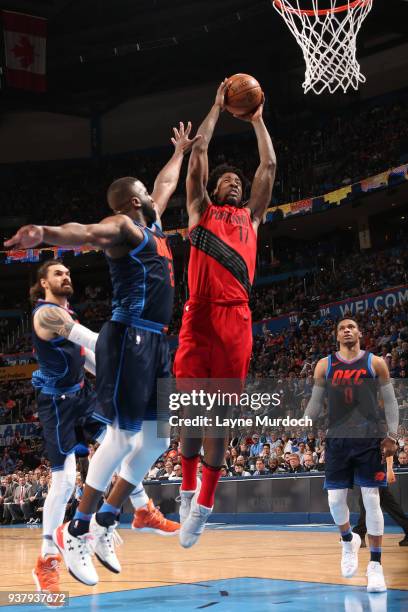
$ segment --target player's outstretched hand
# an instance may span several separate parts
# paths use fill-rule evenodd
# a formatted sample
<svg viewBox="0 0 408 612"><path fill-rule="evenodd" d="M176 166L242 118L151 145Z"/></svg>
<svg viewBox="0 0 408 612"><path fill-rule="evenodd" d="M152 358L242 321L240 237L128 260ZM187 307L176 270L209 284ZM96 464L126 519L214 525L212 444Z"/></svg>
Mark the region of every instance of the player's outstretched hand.
<svg viewBox="0 0 408 612"><path fill-rule="evenodd" d="M33 225L28 225L20 228L14 236L8 240L4 242L4 247L11 249L11 248L20 249L32 248L39 245L43 242L44 231L41 226Z"/></svg>
<svg viewBox="0 0 408 612"><path fill-rule="evenodd" d="M252 112L245 115L233 115L235 118L252 123L262 118L265 99L265 97L263 93L263 98L261 104L253 111Z"/></svg>
<svg viewBox="0 0 408 612"><path fill-rule="evenodd" d="M174 136L171 140L175 148L176 152L180 152L184 155L190 151L195 143L200 139L202 135L198 134L193 138L189 140L190 131L191 133L192 125L189 120L186 129L183 122L179 122L179 128L173 128Z"/></svg>
<svg viewBox="0 0 408 612"><path fill-rule="evenodd" d="M225 95L227 90L228 84L228 80L226 77L221 83L218 88L214 104L219 107L222 112L224 110L225 102Z"/></svg>
<svg viewBox="0 0 408 612"><path fill-rule="evenodd" d="M381 448L383 456L386 458L392 456L396 453L397 447L396 442L392 439L387 437L381 441Z"/></svg>

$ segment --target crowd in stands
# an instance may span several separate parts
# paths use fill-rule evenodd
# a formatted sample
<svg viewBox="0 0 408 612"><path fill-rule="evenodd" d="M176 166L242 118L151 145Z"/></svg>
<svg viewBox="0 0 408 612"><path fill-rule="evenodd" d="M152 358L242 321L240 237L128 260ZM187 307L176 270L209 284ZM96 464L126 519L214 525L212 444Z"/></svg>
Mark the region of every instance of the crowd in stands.
<svg viewBox="0 0 408 612"><path fill-rule="evenodd" d="M318 195L397 165L403 161L408 153L408 106L403 98L377 106L365 106L323 117L316 123L303 116L295 118L275 117L276 129L271 125L278 161L278 171L274 191L274 203L282 203ZM94 222L107 214L106 190L112 180L121 176L135 175L151 189L156 175L169 156L170 150L160 149L92 160L46 164L30 163L0 167L1 181L0 206L3 216L27 216L33 223L58 224L69 221ZM210 149L210 167L225 162L240 166L250 180L253 176L257 165L256 139L249 131L236 139L214 138ZM175 207L168 210L164 219L165 228L186 225L184 173L175 196Z"/></svg>
<svg viewBox="0 0 408 612"><path fill-rule="evenodd" d="M17 423L32 422L37 420L37 408L35 400L34 391L30 380L16 380L12 381L2 381L0 384L0 424L9 422Z"/></svg>
<svg viewBox="0 0 408 612"><path fill-rule="evenodd" d="M28 525L38 525L42 523L42 515L44 504L51 482L52 474L49 461L44 457L36 457L35 465L28 465L17 459L23 451L22 447L24 442L17 433L10 447L4 451L2 461L0 465L0 525L17 524L23 522ZM83 492L86 471L84 472L79 461L75 488L67 505L65 519L69 520L74 514ZM8 469L4 469L4 463L9 463L14 457L15 462L14 466L8 465ZM89 445L89 458L94 452L94 445ZM42 448L42 441L40 437L37 444Z"/></svg>
<svg viewBox="0 0 408 612"><path fill-rule="evenodd" d="M221 478L235 478L258 477L288 474L292 475L324 472L325 464L325 434L321 429L315 434L298 429L291 432L269 429L260 433L248 431L242 432L232 438L226 452ZM41 525L43 508L51 480L51 466L45 457L35 456L35 464L28 465L24 459L18 457L24 457L23 446L28 442L16 434L9 447L4 449L0 465L0 524L10 524L25 523L29 525ZM145 476L145 482L170 481L180 482L182 474L180 445L178 439L173 439L169 448L155 463ZM71 519L82 496L87 468L97 447L91 443L88 459L78 460L75 488L67 506L65 520ZM400 436L398 450L394 458L394 469L408 469L408 428L400 426L399 430ZM114 475L112 481L105 492L105 499L118 476ZM42 441L37 439L38 450L42 449ZM201 474L202 464L198 463L198 474Z"/></svg>

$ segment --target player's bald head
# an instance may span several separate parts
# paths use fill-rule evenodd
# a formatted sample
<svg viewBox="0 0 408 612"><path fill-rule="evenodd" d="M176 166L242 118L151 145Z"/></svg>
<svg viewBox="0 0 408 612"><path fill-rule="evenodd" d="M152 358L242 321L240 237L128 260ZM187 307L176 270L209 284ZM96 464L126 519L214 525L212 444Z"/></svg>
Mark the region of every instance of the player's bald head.
<svg viewBox="0 0 408 612"><path fill-rule="evenodd" d="M136 198L139 200L147 193L143 183L134 177L122 177L112 182L107 191L107 198L109 206L115 213L123 212L131 206L131 199Z"/></svg>

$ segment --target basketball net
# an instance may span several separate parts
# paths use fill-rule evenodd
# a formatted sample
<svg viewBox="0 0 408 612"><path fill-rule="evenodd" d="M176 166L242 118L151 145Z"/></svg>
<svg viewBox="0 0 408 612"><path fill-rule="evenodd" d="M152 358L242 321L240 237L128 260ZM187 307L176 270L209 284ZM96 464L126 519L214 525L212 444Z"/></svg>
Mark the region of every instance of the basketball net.
<svg viewBox="0 0 408 612"><path fill-rule="evenodd" d="M327 89L332 94L340 87L345 93L350 86L357 91L359 83L366 81L356 57L356 37L363 21L371 9L373 0L330 0L330 8L322 9L320 0L309 0L309 9L305 10L305 2L301 0L272 0L274 7L282 17L295 37L302 50L306 65L305 79L303 85L304 93L311 91L319 95Z"/></svg>

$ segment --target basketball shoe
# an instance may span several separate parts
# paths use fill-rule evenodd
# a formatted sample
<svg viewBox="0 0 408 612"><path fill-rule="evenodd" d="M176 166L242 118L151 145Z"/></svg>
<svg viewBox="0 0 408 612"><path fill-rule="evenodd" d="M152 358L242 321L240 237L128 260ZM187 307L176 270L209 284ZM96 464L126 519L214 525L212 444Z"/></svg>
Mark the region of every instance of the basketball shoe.
<svg viewBox="0 0 408 612"><path fill-rule="evenodd" d="M353 532L353 539L349 542L342 540L342 551L341 568L342 576L346 578L350 578L354 576L358 569L358 554L360 547L361 543L361 539L359 535Z"/></svg>
<svg viewBox="0 0 408 612"><path fill-rule="evenodd" d="M61 555L47 555L45 559L40 555L37 559L34 569L32 571L33 578L36 585L37 591L52 594L60 594L59 577L60 564L62 560ZM60 600L53 602L43 602L50 607L60 607L64 604Z"/></svg>
<svg viewBox="0 0 408 612"><path fill-rule="evenodd" d="M212 508L208 508L197 503L199 492L198 490L192 498L190 510L188 515L184 522L182 522L179 537L180 544L185 548L189 548L195 544L205 528L205 525L212 511Z"/></svg>
<svg viewBox="0 0 408 612"><path fill-rule="evenodd" d="M189 515L192 501L194 495L198 495L200 491L201 487L201 480L197 476L197 483L195 491L183 491L180 486L180 506L179 511L180 519L180 523L183 524Z"/></svg>
<svg viewBox="0 0 408 612"><path fill-rule="evenodd" d="M124 542L117 532L116 529L118 522L108 527L103 526L98 523L93 514L90 524L90 533L92 537L90 546L98 559L107 569L115 573L120 573L121 570L121 566L115 552L115 545L119 545Z"/></svg>
<svg viewBox="0 0 408 612"><path fill-rule="evenodd" d="M90 533L79 536L72 536L68 530L69 523L65 523L54 530L53 537L54 542L61 554L68 570L73 577L84 584L91 586L96 585L99 579L91 558L92 552L91 541L92 537Z"/></svg>
<svg viewBox="0 0 408 612"><path fill-rule="evenodd" d="M387 589L385 582L382 565L379 562L371 561L368 564L366 573L368 581L367 587L367 591L376 593L385 592Z"/></svg>
<svg viewBox="0 0 408 612"><path fill-rule="evenodd" d="M171 536L177 534L180 528L180 524L174 521L171 521L165 518L158 508L155 507L153 502L150 498L146 508L144 507L135 510L132 525L132 529L142 532L150 532L165 536Z"/></svg>

